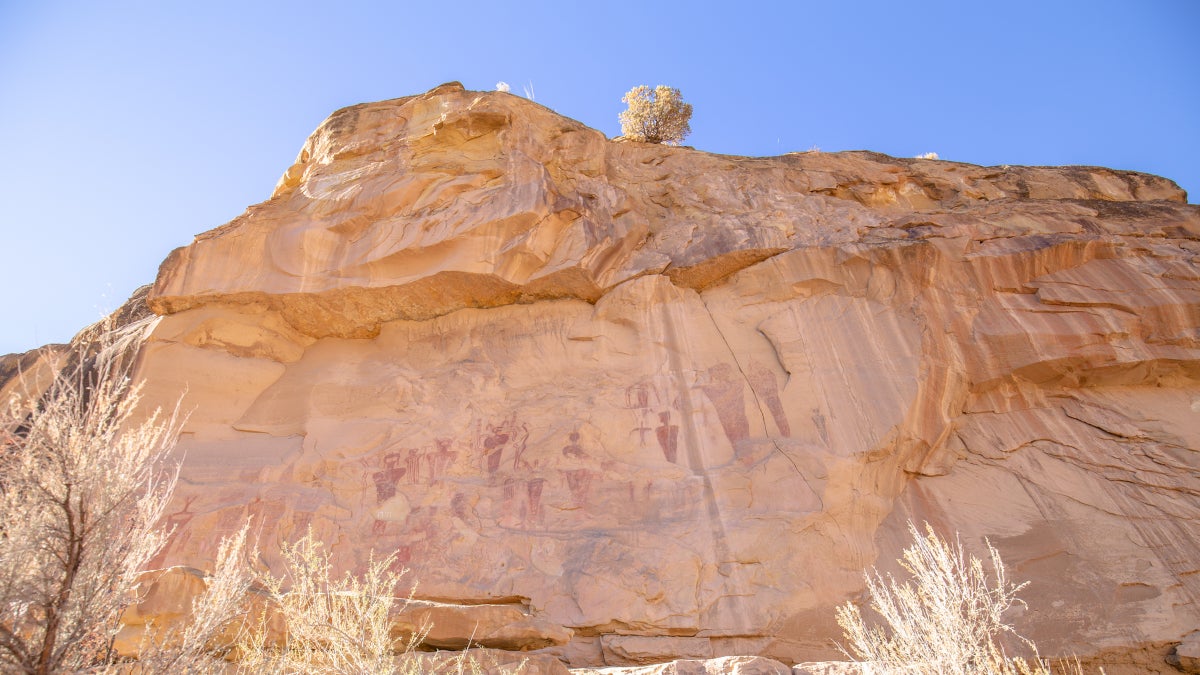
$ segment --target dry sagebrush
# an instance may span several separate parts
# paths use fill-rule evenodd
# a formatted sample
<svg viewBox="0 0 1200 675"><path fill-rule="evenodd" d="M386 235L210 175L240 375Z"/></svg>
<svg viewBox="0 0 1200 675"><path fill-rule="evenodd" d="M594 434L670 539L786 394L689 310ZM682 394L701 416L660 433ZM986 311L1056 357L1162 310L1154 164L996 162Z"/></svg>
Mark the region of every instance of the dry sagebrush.
<svg viewBox="0 0 1200 675"><path fill-rule="evenodd" d="M128 364L135 335L107 333L108 339L75 355L74 365L38 398L13 397L0 412L0 581L0 671L36 674L84 670L111 661L111 646L122 611L128 605L140 571L162 545L166 534L157 526L177 480L167 459L180 427L179 415L158 411L138 422L132 418L140 399L140 388L131 383Z"/></svg>
<svg viewBox="0 0 1200 675"><path fill-rule="evenodd" d="M396 591L404 571L395 569L395 555L378 560L372 558L363 574L334 574L331 553L310 531L295 543L280 545L285 567L282 575L262 574L260 578L271 601L271 608L259 615L257 623L245 637L240 646L242 672L370 674L389 675L403 671L395 655L412 649L422 636L415 636L406 641L392 635L391 613L397 602Z"/></svg>
<svg viewBox="0 0 1200 675"><path fill-rule="evenodd" d="M691 131L689 122L692 114L692 105L683 102L680 90L659 84L653 91L647 85L640 85L627 92L622 100L628 105L628 109L618 115L623 135L630 140L653 143L679 144Z"/></svg>
<svg viewBox="0 0 1200 675"><path fill-rule="evenodd" d="M1003 616L1015 605L1023 605L1016 595L1026 585L1010 583L998 551L987 542L992 572L988 574L981 559L966 555L960 542L948 543L927 524L923 536L911 521L908 527L914 543L904 551L900 563L913 579L902 583L873 569L865 577L871 607L883 621L882 625L868 626L857 606L849 602L837 609L837 620L850 647L842 650L861 665L865 675L1050 675L1051 671L1039 657L1033 642L1017 634ZM1028 650L1034 656L1031 660L1006 655L1003 644L1005 639ZM1080 672L1078 666L1067 666L1071 671Z"/></svg>
<svg viewBox="0 0 1200 675"><path fill-rule="evenodd" d="M212 571L184 618L146 625L136 662L121 662L113 647L123 614L138 601L143 571L171 535L161 523L178 479L178 467L169 457L182 424L180 412L141 411L141 387L130 379L141 331L136 324L118 331L106 324L88 330L93 338L75 349L64 372L40 395L16 396L0 403L0 672L39 675L54 673L135 673L145 675L232 673L378 674L415 673L428 670L428 663L408 656L425 635L393 635L392 612L401 575L394 556L371 560L363 574L334 575L330 553L311 531L299 541L281 546L285 567L281 577L254 571L247 539L250 523L220 542ZM438 672L481 672L475 659L465 652L436 666Z"/></svg>
<svg viewBox="0 0 1200 675"><path fill-rule="evenodd" d="M149 626L140 648L135 671L138 675L206 674L229 673L233 667L226 660L234 646L245 637L247 626L246 615L254 577L247 563L247 535L250 525L248 521L240 531L221 539L212 573L205 578L205 591L193 600L189 614L179 623Z"/></svg>

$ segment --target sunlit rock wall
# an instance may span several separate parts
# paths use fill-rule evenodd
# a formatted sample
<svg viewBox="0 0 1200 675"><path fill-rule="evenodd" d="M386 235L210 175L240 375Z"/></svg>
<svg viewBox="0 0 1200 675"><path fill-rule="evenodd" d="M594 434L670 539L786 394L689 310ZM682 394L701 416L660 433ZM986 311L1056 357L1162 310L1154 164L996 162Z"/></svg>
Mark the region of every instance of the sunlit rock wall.
<svg viewBox="0 0 1200 675"><path fill-rule="evenodd" d="M906 521L926 521L981 554L985 536L1000 550L1014 579L1030 581L1016 624L1049 654L1111 655L1161 664L1162 647L1200 625L1200 212L1173 183L1156 177L1098 168L987 167L859 153L804 153L764 159L712 155L691 149L618 142L520 97L444 85L423 95L339 110L312 135L269 199L168 257L148 301L160 318L142 355L151 400L167 404L184 395L183 480L170 521L179 531L155 564L207 565L217 538L252 517L270 563L272 543L314 528L352 570L373 551L398 554L428 600L520 612L526 637L496 641L501 648L548 648L577 666L757 653L797 661L835 656L834 605L861 596L863 567L892 561L907 541Z"/></svg>

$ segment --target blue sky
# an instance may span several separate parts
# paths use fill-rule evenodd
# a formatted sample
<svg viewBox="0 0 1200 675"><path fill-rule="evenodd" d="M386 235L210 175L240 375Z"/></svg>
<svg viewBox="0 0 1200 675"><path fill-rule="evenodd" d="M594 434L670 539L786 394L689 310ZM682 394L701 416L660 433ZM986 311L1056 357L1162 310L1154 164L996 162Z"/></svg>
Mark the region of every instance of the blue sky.
<svg viewBox="0 0 1200 675"><path fill-rule="evenodd" d="M1175 179L1196 203L1200 192L1200 1L812 2L423 2L73 2L0 0L0 261L0 355L65 340L153 278L166 253L265 199L308 135L330 112L345 105L418 93L451 79L480 90L507 80L516 94L531 86L538 102L613 136L623 93L636 84L676 86L696 108L688 144L710 152L767 156L817 147L825 151L867 149L905 157L935 150L942 158L979 164L1089 164L1151 172Z"/></svg>

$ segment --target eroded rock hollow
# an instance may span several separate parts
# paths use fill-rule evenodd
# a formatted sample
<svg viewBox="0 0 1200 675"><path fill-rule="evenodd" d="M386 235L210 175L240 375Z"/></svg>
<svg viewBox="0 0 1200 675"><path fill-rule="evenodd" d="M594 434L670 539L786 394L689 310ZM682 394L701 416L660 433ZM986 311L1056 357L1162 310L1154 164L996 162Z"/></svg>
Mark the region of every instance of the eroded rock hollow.
<svg viewBox="0 0 1200 675"><path fill-rule="evenodd" d="M927 522L979 554L985 537L1000 550L1014 579L1031 581L1016 625L1048 654L1072 654L1168 673L1163 655L1200 622L1200 212L1170 180L1101 168L990 167L853 152L748 158L615 140L520 97L444 85L426 94L339 110L316 130L268 200L168 257L151 292L141 368L151 401L166 404L186 391L185 465L172 523L180 529L156 563L207 566L217 539L253 516L265 548L314 528L348 569L363 564L371 550L400 553L452 648L467 636L501 649L544 649L575 667L758 654L789 662L836 658L834 606L862 595L864 567L889 564L907 542L906 521Z"/></svg>

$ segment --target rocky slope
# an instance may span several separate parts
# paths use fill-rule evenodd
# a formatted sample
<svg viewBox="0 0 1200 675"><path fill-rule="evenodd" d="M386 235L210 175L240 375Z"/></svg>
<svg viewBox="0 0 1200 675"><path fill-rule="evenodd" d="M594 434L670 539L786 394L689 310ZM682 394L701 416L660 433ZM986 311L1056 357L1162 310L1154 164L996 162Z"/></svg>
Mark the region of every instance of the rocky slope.
<svg viewBox="0 0 1200 675"><path fill-rule="evenodd" d="M1163 658L1200 620L1200 212L1170 180L1101 168L986 167L858 152L749 158L617 141L515 95L466 91L451 83L421 95L338 110L312 135L269 199L168 257L147 300L155 314L140 366L151 400L168 404L182 393L192 413L181 444L187 456L173 524L181 529L157 563L206 566L217 538L252 515L267 547L311 527L330 543L348 569L363 564L370 550L399 552L433 611L447 612L442 646L457 646L475 628L486 647L543 650L576 668L756 654L790 662L836 657L833 606L861 596L863 567L889 564L907 542L906 521L927 521L981 553L985 536L1000 550L1014 578L1031 581L1017 625L1049 654L1073 653L1109 663L1108 672L1171 672Z"/></svg>

